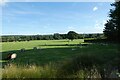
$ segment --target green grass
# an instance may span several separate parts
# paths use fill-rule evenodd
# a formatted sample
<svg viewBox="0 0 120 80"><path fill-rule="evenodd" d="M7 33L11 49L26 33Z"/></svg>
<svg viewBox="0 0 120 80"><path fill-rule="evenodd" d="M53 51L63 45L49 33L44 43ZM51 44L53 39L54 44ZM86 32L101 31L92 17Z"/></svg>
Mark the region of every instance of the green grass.
<svg viewBox="0 0 120 80"><path fill-rule="evenodd" d="M61 45L70 44L77 44L85 41L82 39L78 39L80 40L75 40L71 41L67 40L40 40L25 42L5 42L1 43L2 45L2 51L0 51L1 52L9 51L14 50L19 50L23 48L28 49L26 50L30 49L33 49L33 47L47 48L61 47L66 47L68 46L63 46ZM54 45L52 46L44 46L46 45ZM57 46L58 45L60 46Z"/></svg>
<svg viewBox="0 0 120 80"><path fill-rule="evenodd" d="M42 40L38 41L22 42L12 42L2 43L2 57L4 58L10 53L16 53L17 55L17 60L16 58L15 63L24 64L35 64L39 65L44 64L51 62L58 62L65 59L72 57L74 55L78 54L78 50L79 51L76 46L76 44L78 44L82 42L83 42L82 38L81 40L67 41L69 40ZM39 47L43 49L40 49L34 50L33 47ZM25 48L25 51L23 52L21 52L22 47L23 48ZM74 51L72 51L72 47L73 48L77 49ZM77 54L74 54L75 53Z"/></svg>
<svg viewBox="0 0 120 80"><path fill-rule="evenodd" d="M15 79L19 78L17 79L21 78L19 79L32 78L55 78L56 77L56 73L57 69L56 67L50 64L49 64L45 66L41 66L43 67L34 65L28 66L22 66L18 65L20 66L14 64L10 64L10 65L5 67L5 69L2 69L2 77L5 78L17 78Z"/></svg>
<svg viewBox="0 0 120 80"><path fill-rule="evenodd" d="M37 77L41 78L44 77L67 77L76 77L81 78L85 77L86 78L92 74L94 74L93 77L101 77L101 73L102 75L105 68L108 74L108 72L110 73L114 72L113 68L116 68L114 69L119 70L120 66L120 48L119 50L120 45L118 44L110 44L104 45L96 43L97 44L90 44L86 46L82 46L78 45L79 43L86 44L81 42L83 42L83 40L76 40L68 42L68 40L41 40L39 41L21 42L12 42L2 43L3 48L2 49L2 57L4 58L6 57L8 53L15 53L17 54L17 58L13 61L9 62L15 64L12 68L9 66L5 67L5 69L3 69L3 77L6 77L7 75L7 78L12 77L34 77L32 78ZM33 49L33 47L39 47L43 49ZM19 50L23 48L25 48L25 52L21 52L21 50ZM37 70L33 71L35 70L32 68L30 68L30 66L34 66ZM13 74L9 75L8 73L10 73L10 70L13 70ZM9 64L5 62L4 61L3 65ZM50 64L50 63L54 63L55 64ZM31 75L34 74L36 75ZM20 75L22 76L17 76Z"/></svg>

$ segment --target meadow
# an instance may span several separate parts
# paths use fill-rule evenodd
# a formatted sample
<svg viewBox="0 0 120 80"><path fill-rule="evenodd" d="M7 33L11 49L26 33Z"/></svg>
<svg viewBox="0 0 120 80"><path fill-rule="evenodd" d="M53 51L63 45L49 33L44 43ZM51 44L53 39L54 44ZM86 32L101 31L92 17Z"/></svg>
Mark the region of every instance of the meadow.
<svg viewBox="0 0 120 80"><path fill-rule="evenodd" d="M3 59L7 57L6 56L10 53L16 53L17 55L17 59L15 61L16 63L23 64L35 64L33 63L37 64L41 64L39 65L45 64L49 62L50 62L54 61L53 62L62 60L67 58L68 57L73 57L71 56L76 54L72 54L75 52L71 50L74 48L76 48L76 45L85 41L81 39L82 40L76 40L72 41L66 40L43 40L37 41L21 42L10 42L2 43L2 50L3 52L2 57ZM21 49L25 49L25 51L21 51ZM35 46L38 49L34 49ZM77 51L76 53L78 53Z"/></svg>
<svg viewBox="0 0 120 80"><path fill-rule="evenodd" d="M14 60L7 62L3 62L2 74L3 78L109 78L116 78L120 77L120 52L119 48L120 46L119 44L111 43L85 43L83 39L79 39L71 41L67 40L40 40L24 42L5 42L1 43L2 45L2 55L3 60L9 53L15 53L17 54L17 58ZM12 74L10 74L11 72L12 69ZM85 44L87 45L82 45Z"/></svg>

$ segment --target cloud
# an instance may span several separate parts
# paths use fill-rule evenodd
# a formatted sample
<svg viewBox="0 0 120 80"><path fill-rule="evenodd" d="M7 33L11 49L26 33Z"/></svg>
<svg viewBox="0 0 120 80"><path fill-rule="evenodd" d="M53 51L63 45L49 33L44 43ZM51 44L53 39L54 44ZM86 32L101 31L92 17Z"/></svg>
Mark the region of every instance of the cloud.
<svg viewBox="0 0 120 80"><path fill-rule="evenodd" d="M8 0L0 0L0 6L5 6L7 1Z"/></svg>
<svg viewBox="0 0 120 80"><path fill-rule="evenodd" d="M103 30L105 26L104 25L106 22L106 20L102 20L104 21L96 21L94 27L94 29L98 32L103 32Z"/></svg>
<svg viewBox="0 0 120 80"><path fill-rule="evenodd" d="M15 14L24 14L22 15L30 14L35 15L33 14L38 15L45 15L45 13L37 12L25 11L14 11Z"/></svg>
<svg viewBox="0 0 120 80"><path fill-rule="evenodd" d="M6 3L2 0L0 0L0 6L6 5L4 4Z"/></svg>
<svg viewBox="0 0 120 80"><path fill-rule="evenodd" d="M93 9L93 11L99 10L97 9L99 8L95 6Z"/></svg>

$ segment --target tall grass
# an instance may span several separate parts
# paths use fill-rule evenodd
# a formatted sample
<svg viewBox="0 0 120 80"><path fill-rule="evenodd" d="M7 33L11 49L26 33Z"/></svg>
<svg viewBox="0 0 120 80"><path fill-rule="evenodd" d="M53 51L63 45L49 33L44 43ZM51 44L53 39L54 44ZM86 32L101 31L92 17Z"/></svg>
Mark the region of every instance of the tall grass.
<svg viewBox="0 0 120 80"><path fill-rule="evenodd" d="M45 66L43 66L41 67L42 66L30 65L23 66L12 64L10 64L4 67L6 68L2 69L2 78L22 78L20 79L29 78L53 78L57 77L55 76L57 71L55 70L57 70L55 66L51 65L51 63Z"/></svg>
<svg viewBox="0 0 120 80"><path fill-rule="evenodd" d="M83 57L85 56L81 57L83 56L75 58L70 61L63 62L63 64L56 64L50 63L44 66L30 65L23 66L14 64L10 64L5 66L2 70L2 78L15 78L19 79L32 78L84 78L82 79L91 78L118 78L120 77L120 73L118 69L119 68L113 69L111 69L116 67L114 66L112 66L112 68L106 65L102 65L97 62L98 60L89 56ZM87 57L88 59L89 60L85 60ZM85 59L83 60L82 60L83 58Z"/></svg>
<svg viewBox="0 0 120 80"><path fill-rule="evenodd" d="M87 55L81 55L79 56L78 56L74 58L68 62L65 62L60 68L58 72L60 73L56 74L59 76L60 74L60 77L67 77L82 78L104 78L102 79L107 78L116 78L120 77L120 66L119 68L120 64L119 63L120 59L117 59L117 62L115 57L114 59L113 57L112 62L109 60L103 61L101 57L100 59L99 56Z"/></svg>

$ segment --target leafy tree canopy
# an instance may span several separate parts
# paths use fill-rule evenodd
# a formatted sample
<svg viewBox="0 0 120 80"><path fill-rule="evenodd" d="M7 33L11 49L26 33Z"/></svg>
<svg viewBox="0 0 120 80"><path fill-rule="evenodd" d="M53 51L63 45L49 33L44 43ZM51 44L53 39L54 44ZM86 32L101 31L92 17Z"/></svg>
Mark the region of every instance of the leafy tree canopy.
<svg viewBox="0 0 120 80"><path fill-rule="evenodd" d="M77 39L78 38L78 34L77 33L73 31L69 31L67 34L68 39L73 40L73 39Z"/></svg>
<svg viewBox="0 0 120 80"><path fill-rule="evenodd" d="M110 18L105 25L105 27L104 31L103 31L108 40L116 41L120 41L120 1L118 2L116 2L110 5L115 7L112 9L110 9L109 18L110 16Z"/></svg>

